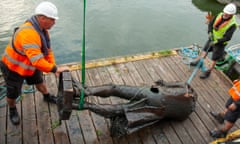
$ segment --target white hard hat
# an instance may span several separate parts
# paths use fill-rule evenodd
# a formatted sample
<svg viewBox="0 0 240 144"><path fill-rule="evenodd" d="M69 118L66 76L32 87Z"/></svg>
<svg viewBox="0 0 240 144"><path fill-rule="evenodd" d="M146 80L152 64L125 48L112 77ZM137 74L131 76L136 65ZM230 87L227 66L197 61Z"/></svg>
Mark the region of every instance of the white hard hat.
<svg viewBox="0 0 240 144"><path fill-rule="evenodd" d="M57 7L52 3L47 1L43 1L45 2L41 2L36 8L35 11L35 15L43 15L50 18L57 19L58 19L58 12Z"/></svg>
<svg viewBox="0 0 240 144"><path fill-rule="evenodd" d="M237 9L235 4L231 3L227 5L226 5L223 10L223 12L228 14L232 15L236 14Z"/></svg>

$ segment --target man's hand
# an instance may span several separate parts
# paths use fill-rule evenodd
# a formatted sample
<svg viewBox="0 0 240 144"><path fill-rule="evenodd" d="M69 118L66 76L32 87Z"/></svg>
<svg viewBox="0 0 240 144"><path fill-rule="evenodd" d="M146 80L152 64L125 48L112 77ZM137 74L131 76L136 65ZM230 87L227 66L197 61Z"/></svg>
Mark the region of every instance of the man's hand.
<svg viewBox="0 0 240 144"><path fill-rule="evenodd" d="M61 72L66 71L70 71L70 68L66 66L59 66L61 67L57 67L57 70L55 74L57 77L59 76Z"/></svg>
<svg viewBox="0 0 240 144"><path fill-rule="evenodd" d="M237 109L237 105L234 103L232 103L232 104L228 106L228 109L231 111L233 111Z"/></svg>
<svg viewBox="0 0 240 144"><path fill-rule="evenodd" d="M217 43L218 42L211 41L209 44L210 47L214 47Z"/></svg>
<svg viewBox="0 0 240 144"><path fill-rule="evenodd" d="M239 78L235 80L234 79L233 84L237 83L240 79Z"/></svg>

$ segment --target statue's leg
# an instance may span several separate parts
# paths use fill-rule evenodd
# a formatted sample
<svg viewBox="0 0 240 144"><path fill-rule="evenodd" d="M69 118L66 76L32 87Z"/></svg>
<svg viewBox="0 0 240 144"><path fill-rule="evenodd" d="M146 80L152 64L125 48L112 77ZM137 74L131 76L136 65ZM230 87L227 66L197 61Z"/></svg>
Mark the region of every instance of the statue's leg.
<svg viewBox="0 0 240 144"><path fill-rule="evenodd" d="M113 105L109 104L97 104L86 102L84 102L83 106L83 110L86 109L87 109L106 118L110 118L118 115L119 116L124 114L124 107L128 107L127 105L129 104L117 104ZM78 104L73 104L72 107L74 109L78 109Z"/></svg>
<svg viewBox="0 0 240 144"><path fill-rule="evenodd" d="M74 97L78 97L81 95L81 91L84 89L85 96L95 96L106 97L113 96L118 97L129 100L137 100L147 97L141 94L145 87L130 86L122 85L117 85L111 84L99 86L91 87L83 87L79 82L74 79L72 80L73 84L74 92Z"/></svg>
<svg viewBox="0 0 240 144"><path fill-rule="evenodd" d="M90 93L95 96L106 97L113 96L129 100L137 100L147 97L144 95L142 95L142 91L144 91L145 87L128 86L122 85L114 85L110 84L112 85L108 85L93 87L89 88Z"/></svg>

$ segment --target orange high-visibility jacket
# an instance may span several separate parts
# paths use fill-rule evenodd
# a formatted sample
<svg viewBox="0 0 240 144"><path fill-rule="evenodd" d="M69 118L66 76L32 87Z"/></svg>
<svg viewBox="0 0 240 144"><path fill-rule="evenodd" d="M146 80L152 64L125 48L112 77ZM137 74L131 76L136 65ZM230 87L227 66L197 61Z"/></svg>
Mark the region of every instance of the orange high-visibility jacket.
<svg viewBox="0 0 240 144"><path fill-rule="evenodd" d="M240 100L240 81L238 80L239 81L235 81L233 87L229 89L229 93L233 99L235 101L236 101Z"/></svg>
<svg viewBox="0 0 240 144"><path fill-rule="evenodd" d="M56 66L53 52L49 47L48 50L48 54L44 55L41 50L42 46L41 38L38 32L34 29L33 25L29 22L25 22L27 23L22 24L12 37L13 41L11 39L10 41L6 48L2 58L3 63L5 63L9 69L23 76L29 76L33 75L34 71L37 69L44 72L50 72L54 70L55 69L56 71ZM14 44L15 50L13 47Z"/></svg>

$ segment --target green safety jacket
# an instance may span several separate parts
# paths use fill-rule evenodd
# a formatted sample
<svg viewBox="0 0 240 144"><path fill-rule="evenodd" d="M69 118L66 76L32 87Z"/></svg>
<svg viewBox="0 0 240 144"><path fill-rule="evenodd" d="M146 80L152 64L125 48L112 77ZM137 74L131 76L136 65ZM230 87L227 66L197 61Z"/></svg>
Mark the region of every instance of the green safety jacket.
<svg viewBox="0 0 240 144"><path fill-rule="evenodd" d="M220 25L222 26L218 27L220 28L218 29L213 28L213 42L216 43L219 41L217 40L223 38L223 37L225 33L232 25L236 25L236 26L238 25L236 21L235 14L232 18ZM222 14L224 13L219 13L221 14L217 14L219 15L217 16L213 25L214 25L222 18ZM223 43L226 44L229 42L227 41L225 42Z"/></svg>

